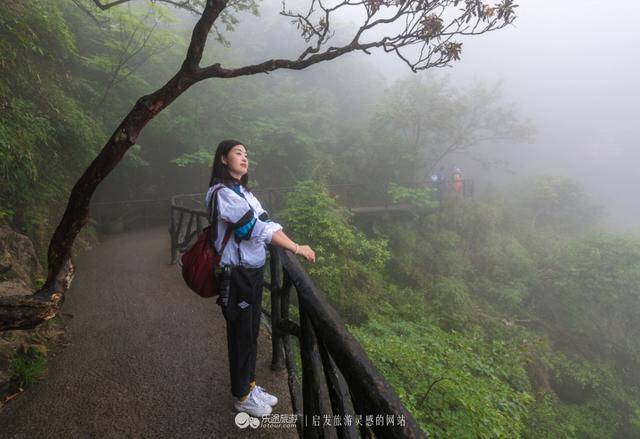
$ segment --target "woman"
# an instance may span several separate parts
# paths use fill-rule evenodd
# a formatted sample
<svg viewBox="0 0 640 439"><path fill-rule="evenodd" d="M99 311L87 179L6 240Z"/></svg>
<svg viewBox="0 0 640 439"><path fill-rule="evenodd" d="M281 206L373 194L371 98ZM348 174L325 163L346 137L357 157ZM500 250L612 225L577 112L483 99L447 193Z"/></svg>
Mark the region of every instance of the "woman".
<svg viewBox="0 0 640 439"><path fill-rule="evenodd" d="M235 398L234 405L235 409L257 417L270 414L278 400L255 382L256 353L261 313L263 275L266 258L266 244L271 244L284 248L315 263L315 252L307 245L298 245L286 236L281 225L270 220L267 213L248 188L248 160L245 146L240 142L233 140L225 140L218 145L213 162L210 186L205 199L207 207L215 214L214 220L215 248L221 256L220 267L226 267L229 278L229 294L226 304L219 300L226 323L231 386L231 391Z"/></svg>

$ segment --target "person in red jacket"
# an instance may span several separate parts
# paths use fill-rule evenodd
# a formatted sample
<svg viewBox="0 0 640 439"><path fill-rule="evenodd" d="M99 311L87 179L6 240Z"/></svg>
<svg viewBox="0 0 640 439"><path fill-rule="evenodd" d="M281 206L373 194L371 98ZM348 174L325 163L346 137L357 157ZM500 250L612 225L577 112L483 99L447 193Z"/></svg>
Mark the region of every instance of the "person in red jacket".
<svg viewBox="0 0 640 439"><path fill-rule="evenodd" d="M454 192L462 194L463 190L464 179L463 178L462 171L457 166L454 170L452 177L452 185Z"/></svg>

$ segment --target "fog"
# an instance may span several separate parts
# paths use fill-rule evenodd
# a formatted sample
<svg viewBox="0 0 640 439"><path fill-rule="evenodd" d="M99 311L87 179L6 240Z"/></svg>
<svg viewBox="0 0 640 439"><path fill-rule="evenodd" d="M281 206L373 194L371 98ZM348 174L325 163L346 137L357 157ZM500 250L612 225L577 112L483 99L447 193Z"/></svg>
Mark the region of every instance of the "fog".
<svg viewBox="0 0 640 439"><path fill-rule="evenodd" d="M640 91L636 81L640 72L640 33L634 31L636 15L640 6L629 0L606 4L590 0L523 0L517 10L518 17L513 25L501 30L464 39L462 57L449 68L433 69L416 73L420 75L449 75L454 85L464 87L476 81L488 84L501 83L504 101L514 103L522 117L530 119L536 131L533 143L490 145L482 145L483 153L509 162L507 167L482 170L463 156L457 159L473 176L479 189L495 184L504 185L530 175L551 174L575 178L607 212L606 223L616 230L638 230L640 207L637 195L637 170L640 166L640 155L634 130ZM291 40L293 27L286 18L277 16L279 5L262 4L261 18L245 14L240 16L242 22L234 33L227 33L233 48L253 40L265 23L282 23L281 33L272 31L254 49L253 56L235 62L257 62L272 56L296 56L304 45L300 39ZM378 50L368 54L349 55L332 63L346 62L355 60L383 73L389 83L413 73L399 57ZM357 22L356 14L342 17L338 29L344 29ZM294 74L313 76L314 67Z"/></svg>
<svg viewBox="0 0 640 439"><path fill-rule="evenodd" d="M515 26L466 42L464 57L450 72L457 81L463 82L475 78L488 81L502 79L505 95L517 103L523 114L531 118L537 128L536 143L518 146L515 155L504 150L517 171L523 173L553 172L572 176L582 183L598 201L606 205L610 214L607 223L622 228L637 228L640 209L637 178L640 159L637 137L634 132L640 92L637 80L640 76L639 34L635 22L640 6L632 1L618 1L605 5L601 2L572 0L554 1L522 1Z"/></svg>

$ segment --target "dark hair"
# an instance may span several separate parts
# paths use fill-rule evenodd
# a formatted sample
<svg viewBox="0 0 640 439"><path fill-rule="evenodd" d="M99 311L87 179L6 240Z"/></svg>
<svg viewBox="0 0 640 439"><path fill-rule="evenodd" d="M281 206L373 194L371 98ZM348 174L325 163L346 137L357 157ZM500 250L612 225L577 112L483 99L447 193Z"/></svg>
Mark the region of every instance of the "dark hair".
<svg viewBox="0 0 640 439"><path fill-rule="evenodd" d="M240 184L245 187L246 190L249 190L248 185L248 173L245 173L240 180L236 179L229 173L228 166L222 162L222 157L227 155L232 148L237 145L245 145L241 142L232 139L228 140L225 140L219 143L214 156L212 167L211 177L209 185L211 187L218 183L221 183L226 185L235 184Z"/></svg>

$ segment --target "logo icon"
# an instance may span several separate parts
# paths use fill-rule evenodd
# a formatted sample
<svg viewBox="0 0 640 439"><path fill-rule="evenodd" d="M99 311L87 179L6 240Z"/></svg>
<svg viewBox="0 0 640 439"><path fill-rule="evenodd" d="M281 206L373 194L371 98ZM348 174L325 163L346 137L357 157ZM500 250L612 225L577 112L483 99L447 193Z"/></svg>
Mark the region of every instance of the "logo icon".
<svg viewBox="0 0 640 439"><path fill-rule="evenodd" d="M260 420L252 416L245 412L238 412L235 417L235 422L238 427L242 429L246 428L250 426L254 429L258 428L260 424Z"/></svg>

